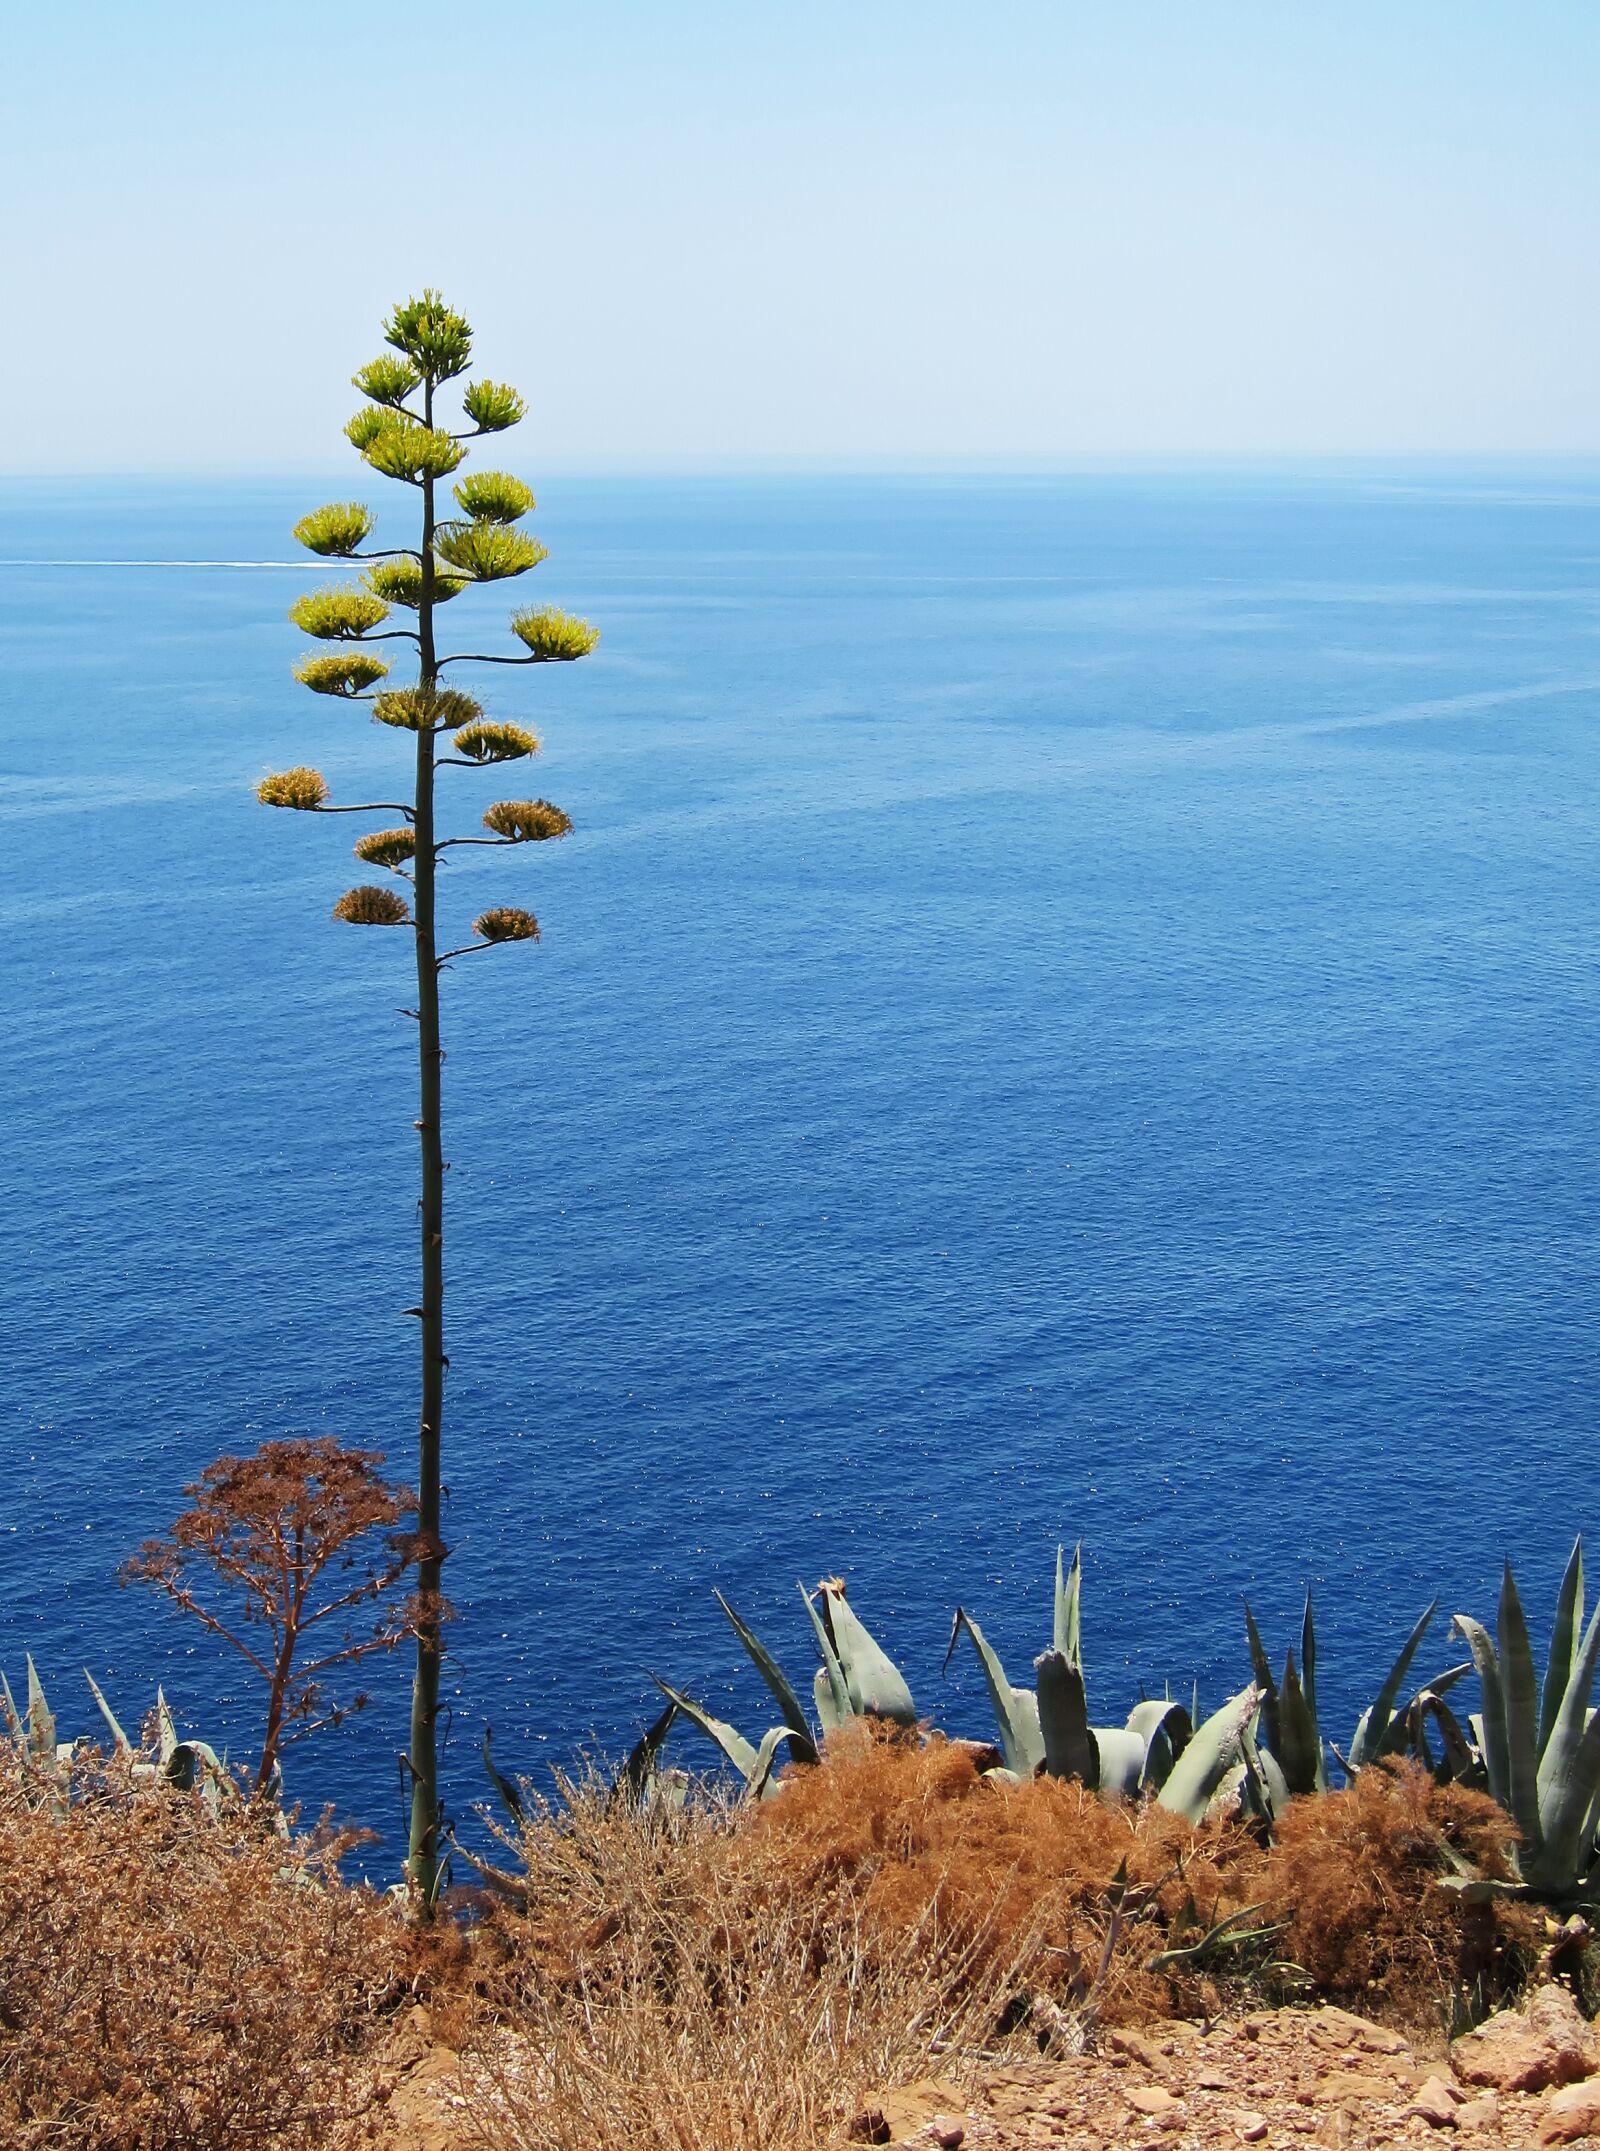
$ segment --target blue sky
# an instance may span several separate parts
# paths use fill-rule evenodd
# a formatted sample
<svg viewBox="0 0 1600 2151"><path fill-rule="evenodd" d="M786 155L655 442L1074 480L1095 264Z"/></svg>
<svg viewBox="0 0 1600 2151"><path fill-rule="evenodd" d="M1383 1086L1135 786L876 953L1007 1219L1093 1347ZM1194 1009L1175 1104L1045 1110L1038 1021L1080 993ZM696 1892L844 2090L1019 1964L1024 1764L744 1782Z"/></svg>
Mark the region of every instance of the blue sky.
<svg viewBox="0 0 1600 2151"><path fill-rule="evenodd" d="M530 395L545 465L928 461L1210 454L1592 452L1600 448L1600 162L1595 152L1600 13L1588 0L1340 0L1336 7L1235 0L966 0L519 5L277 0L258 6L65 3L11 20L0 92L9 325L0 347L7 470L305 469L337 459L352 367L377 349L376 323L392 297L434 281L475 320L484 367Z"/></svg>

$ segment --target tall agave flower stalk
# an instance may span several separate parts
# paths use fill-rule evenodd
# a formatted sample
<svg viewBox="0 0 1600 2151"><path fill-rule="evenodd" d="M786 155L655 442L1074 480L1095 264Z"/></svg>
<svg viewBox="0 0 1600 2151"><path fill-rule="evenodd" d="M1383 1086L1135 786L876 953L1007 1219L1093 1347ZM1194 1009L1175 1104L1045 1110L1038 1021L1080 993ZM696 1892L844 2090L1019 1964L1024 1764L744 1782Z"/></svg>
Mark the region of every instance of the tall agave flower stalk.
<svg viewBox="0 0 1600 2151"><path fill-rule="evenodd" d="M467 374L473 337L467 321L427 290L395 309L384 330L389 350L353 376L366 401L344 430L369 468L411 489L417 500L414 545L367 550L376 518L358 502L325 505L296 524L296 539L319 557L368 563L363 577L303 595L289 617L324 649L303 659L295 675L311 692L368 706L375 721L414 738L414 779L409 800L335 806L320 772L300 767L265 777L256 794L263 804L306 812L401 816L400 824L364 834L353 847L359 861L411 886L410 901L391 885L367 883L351 889L334 905L335 918L358 926L411 926L415 946L419 1083L420 1193L420 1379L415 1677L409 1743L410 1819L407 1876L416 1900L431 1906L439 1887L443 1833L437 1730L443 1641L441 1447L445 1378L440 974L455 959L503 944L538 939L535 915L512 905L483 910L466 938L440 950L438 878L447 851L462 844L518 845L560 838L572 827L566 813L542 799L496 800L482 817L481 833L440 837L434 812L437 770L484 767L531 758L539 741L518 724L492 720L474 697L444 680L447 669L465 665L541 664L576 660L594 649L599 634L585 623L551 608L518 610L509 623L521 653L440 652L438 610L470 587L522 576L546 558L546 549L517 526L536 504L521 479L499 471L474 472L452 486L454 511L441 514L437 490L462 466L472 443L518 424L526 405L514 389L480 377L463 387L454 419L441 405L441 391ZM396 685L378 644L410 645L416 676ZM391 625L398 612L416 624Z"/></svg>

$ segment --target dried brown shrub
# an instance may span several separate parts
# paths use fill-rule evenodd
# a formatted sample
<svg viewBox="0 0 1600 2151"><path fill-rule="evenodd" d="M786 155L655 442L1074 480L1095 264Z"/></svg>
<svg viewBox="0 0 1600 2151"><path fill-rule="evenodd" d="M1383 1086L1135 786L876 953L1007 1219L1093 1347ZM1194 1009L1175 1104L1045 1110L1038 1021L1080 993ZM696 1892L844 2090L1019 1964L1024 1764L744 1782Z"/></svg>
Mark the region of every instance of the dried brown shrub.
<svg viewBox="0 0 1600 2151"><path fill-rule="evenodd" d="M1464 1994L1475 2015L1519 1989L1539 1940L1539 1921L1530 1908L1510 1903L1472 1904L1441 1884L1450 1872L1447 1846L1487 1877L1508 1879L1515 1825L1488 1796L1456 1785L1439 1785L1417 1764L1365 1769L1340 1793L1292 1802L1260 1871L1260 1894L1283 1904L1292 1922L1282 1944L1321 1993L1418 2024L1437 2025L1453 1994Z"/></svg>
<svg viewBox="0 0 1600 2151"><path fill-rule="evenodd" d="M191 1797L131 1788L125 1771L78 1771L74 1802L64 1814L29 1800L13 1772L0 1779L0 2141L121 2151L216 2151L243 2144L324 2145L361 2106L361 2059L382 2026L381 2004L398 1988L403 1936L371 1894L335 1883L318 1857L239 1817L213 1822Z"/></svg>
<svg viewBox="0 0 1600 2151"><path fill-rule="evenodd" d="M810 2151L847 2122L867 2088L924 2075L950 2049L967 2049L996 2022L1010 1968L935 1933L932 1916L890 1932L872 1916L851 1876L805 1874L781 1839L752 1825L751 1815L709 1801L639 1817L615 1806L597 1785L570 1790L564 1808L535 1811L523 1836L526 1899L521 1913L490 1922L478 1939L478 1976L487 2014L464 2067L475 2140L500 2151L686 2151Z"/></svg>

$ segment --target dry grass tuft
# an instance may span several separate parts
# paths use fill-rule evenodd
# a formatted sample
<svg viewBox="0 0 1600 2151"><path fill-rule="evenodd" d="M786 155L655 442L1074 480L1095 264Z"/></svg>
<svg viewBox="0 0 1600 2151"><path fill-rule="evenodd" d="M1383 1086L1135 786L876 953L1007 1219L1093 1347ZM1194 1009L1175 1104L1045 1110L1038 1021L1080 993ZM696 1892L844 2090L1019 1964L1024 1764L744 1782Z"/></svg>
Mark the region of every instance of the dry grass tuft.
<svg viewBox="0 0 1600 2151"><path fill-rule="evenodd" d="M0 2141L90 2151L219 2151L266 2142L292 2147L325 2145L360 2110L361 2059L380 2031L382 2006L401 1989L404 1935L371 1895L333 1882L324 1862L243 1820L212 1822L189 1796L130 1790L125 1772L77 1768L74 1805L63 1814L31 1802L10 1772L0 1786Z"/></svg>
<svg viewBox="0 0 1600 2151"><path fill-rule="evenodd" d="M1542 1924L1532 1907L1503 1902L1480 1906L1441 1886L1449 1847L1489 1879L1509 1879L1516 1826L1488 1796L1454 1785L1439 1785L1418 1765L1407 1763L1364 1770L1347 1789L1324 1798L1295 1801L1277 1828L1276 1843L1261 1865L1261 1894L1282 1903L1292 1919L1283 1947L1303 1968L1320 1994L1435 2029L1459 1999L1475 2017L1516 1993L1526 1976L1542 1940Z"/></svg>

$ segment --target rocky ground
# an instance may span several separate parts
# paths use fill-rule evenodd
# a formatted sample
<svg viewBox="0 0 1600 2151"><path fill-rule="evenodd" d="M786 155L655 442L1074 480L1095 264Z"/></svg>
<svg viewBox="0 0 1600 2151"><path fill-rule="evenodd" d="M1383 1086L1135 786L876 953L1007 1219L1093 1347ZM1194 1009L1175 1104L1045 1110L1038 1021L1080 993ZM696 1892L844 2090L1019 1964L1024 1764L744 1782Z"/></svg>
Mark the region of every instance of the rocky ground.
<svg viewBox="0 0 1600 2151"><path fill-rule="evenodd" d="M1198 2151L1198 2147L1258 2145L1274 2151L1312 2145L1359 2151L1459 2137L1496 2151L1600 2139L1600 2033L1580 2015L1567 1989L1550 1985L1455 2043L1430 2052L1376 2023L1334 2008L1277 2011L1207 2024L1178 2022L1103 2035L1097 2052L1005 2063L980 2072L965 2089L954 2080L931 2080L867 2099L850 2129L855 2143L912 2146L921 2151ZM395 2151L458 2151L465 2138L459 2074L453 2058L418 2035L413 2052L400 2056L390 2108Z"/></svg>

